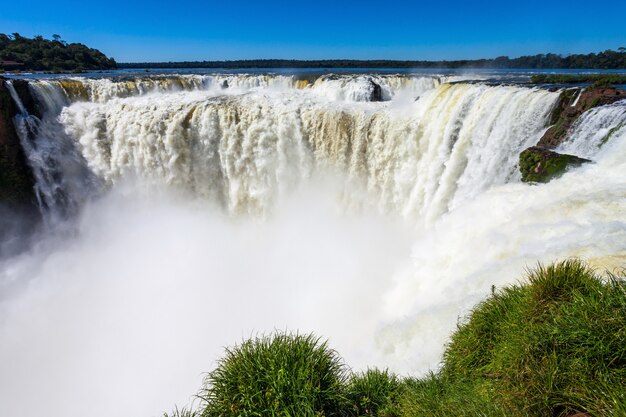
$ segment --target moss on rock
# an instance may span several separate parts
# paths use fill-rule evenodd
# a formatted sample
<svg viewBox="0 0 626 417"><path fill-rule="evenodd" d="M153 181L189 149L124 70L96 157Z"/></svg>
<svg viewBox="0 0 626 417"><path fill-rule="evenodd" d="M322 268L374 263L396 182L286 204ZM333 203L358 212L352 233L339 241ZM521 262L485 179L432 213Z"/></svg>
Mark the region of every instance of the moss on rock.
<svg viewBox="0 0 626 417"><path fill-rule="evenodd" d="M561 154L539 147L531 147L520 153L519 166L523 182L537 182L546 183L555 178L560 177L569 167L576 167L591 161L573 155L565 154Z"/></svg>

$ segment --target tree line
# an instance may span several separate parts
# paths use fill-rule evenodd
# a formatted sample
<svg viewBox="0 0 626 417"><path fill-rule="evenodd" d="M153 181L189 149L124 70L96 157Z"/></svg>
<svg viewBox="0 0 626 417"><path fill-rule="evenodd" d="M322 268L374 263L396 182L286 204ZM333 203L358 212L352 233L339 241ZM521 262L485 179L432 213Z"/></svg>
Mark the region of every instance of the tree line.
<svg viewBox="0 0 626 417"><path fill-rule="evenodd" d="M221 69L256 68L360 68L443 68L447 69L464 68L526 69L626 69L626 48L620 47L617 51L609 50L597 53L583 54L576 54L564 56L552 53L512 58L504 56L493 59L425 61L421 60L302 60L266 59L219 61L152 62L124 63L118 63L118 68L198 68Z"/></svg>
<svg viewBox="0 0 626 417"><path fill-rule="evenodd" d="M115 60L106 56L97 49L90 48L80 43L68 43L55 34L52 39L46 39L42 36L37 36L30 38L22 36L17 32L10 35L0 33L0 61L12 61L22 65L15 66L16 69L25 70L51 71L56 72L63 71L113 69L117 67ZM11 64L2 65L8 68Z"/></svg>
<svg viewBox="0 0 626 417"><path fill-rule="evenodd" d="M595 87L603 87L613 85L626 85L626 75L616 74L586 74L582 75L562 74L538 74L531 77L531 83L544 84L591 84Z"/></svg>
<svg viewBox="0 0 626 417"><path fill-rule="evenodd" d="M385 68L441 68L445 69L466 68L525 69L626 69L626 48L621 47L616 51L610 49L598 53L562 55L552 53L512 58L503 56L492 59L427 61L423 60L305 60L267 59L216 61L155 62L117 63L113 58L109 58L97 49L90 48L80 43L67 43L58 35L53 35L51 39L46 39L42 36L36 36L31 39L16 33L9 35L0 33L0 61L12 61L22 64L14 68L22 70L59 71L96 70L122 68L153 68L157 69L174 68L206 68L210 69L267 68L370 68L374 69Z"/></svg>

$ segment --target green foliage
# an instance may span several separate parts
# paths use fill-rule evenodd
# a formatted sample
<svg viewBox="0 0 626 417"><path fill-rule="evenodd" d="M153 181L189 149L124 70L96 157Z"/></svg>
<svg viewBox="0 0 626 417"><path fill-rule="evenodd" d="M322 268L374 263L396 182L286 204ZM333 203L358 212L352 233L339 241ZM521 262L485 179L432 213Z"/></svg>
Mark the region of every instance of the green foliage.
<svg viewBox="0 0 626 417"><path fill-rule="evenodd" d="M539 75L534 75L530 78L530 82L537 84L591 84L595 87L604 87L617 84L626 84L626 75L614 74L585 74L581 75L563 74L541 74Z"/></svg>
<svg viewBox="0 0 626 417"><path fill-rule="evenodd" d="M551 53L511 58L504 56L493 59L460 60L448 61L398 60L295 60L273 59L221 61L153 62L133 63L120 63L119 68L267 68L318 68L322 69L331 68L508 68L541 69L547 68L560 69L626 69L626 50L619 49L618 51L608 50L599 53L579 54L564 56Z"/></svg>
<svg viewBox="0 0 626 417"><path fill-rule="evenodd" d="M563 113L562 105L565 103L572 103L575 99L579 93L579 91L575 89L563 89L559 95L559 105L561 106L556 106L551 116L550 125L554 125L558 123L563 123L563 118L561 117Z"/></svg>
<svg viewBox="0 0 626 417"><path fill-rule="evenodd" d="M625 408L626 377L626 282L613 278L604 281L580 261L570 260L544 268L540 266L529 274L530 284L510 287L495 294L476 308L467 323L463 324L454 335L445 353L441 379L470 387L470 396L474 398L487 398L501 410L506 410L512 416L553 416L568 415L577 411L586 411L596 415L616 415ZM597 389L604 382L605 390Z"/></svg>
<svg viewBox="0 0 626 417"><path fill-rule="evenodd" d="M604 87L614 85L626 84L626 76L618 74L593 74L579 75L557 74L541 74L539 75L534 75L530 78L532 83L541 84L592 84L593 87Z"/></svg>
<svg viewBox="0 0 626 417"><path fill-rule="evenodd" d="M205 387L199 395L206 403L202 412L201 417L234 416L288 416L297 417L330 416L342 414L345 407L343 388L346 381L346 370L341 360L336 352L328 348L326 343L311 335L278 333L273 335L248 340L231 349L226 349L226 356L220 360L216 369L208 374Z"/></svg>
<svg viewBox="0 0 626 417"><path fill-rule="evenodd" d="M536 182L545 183L562 175L568 168L579 166L584 163L589 161L583 158L580 158L573 155L561 154L537 147L532 147L520 152L519 166L523 182Z"/></svg>
<svg viewBox="0 0 626 417"><path fill-rule="evenodd" d="M0 34L0 61L14 61L24 64L19 69L28 70L67 71L109 69L116 68L116 62L99 51L79 43L68 44L57 35L53 35L54 40L47 40L40 36L31 39L15 33L11 35Z"/></svg>
<svg viewBox="0 0 626 417"><path fill-rule="evenodd" d="M494 403L489 396L470 383L453 381L432 373L422 379L408 378L403 381L398 400L396 415L403 417L511 417L512 415Z"/></svg>
<svg viewBox="0 0 626 417"><path fill-rule="evenodd" d="M528 272L528 280L530 284L528 290L531 296L536 309L549 311L552 306L558 303L569 302L575 294L585 296L589 296L604 289L601 281L597 279L593 271L580 262L576 261L567 261L557 265L552 265L545 267L538 265L537 268Z"/></svg>
<svg viewBox="0 0 626 417"><path fill-rule="evenodd" d="M349 402L353 408L354 416L393 416L396 399L400 386L400 381L394 374L390 373L386 370L369 369L365 372L352 375L348 383L346 395Z"/></svg>
<svg viewBox="0 0 626 417"><path fill-rule="evenodd" d="M165 413L164 413L163 417L200 417L200 412L185 408L180 409L176 408L172 412L171 414Z"/></svg>
<svg viewBox="0 0 626 417"><path fill-rule="evenodd" d="M626 281L612 275L602 278L579 260L569 260L529 271L526 282L501 289L479 304L458 327L445 351L441 370L421 378L400 379L386 371L372 370L346 377L345 368L336 353L315 337L279 333L273 336L251 339L232 349L227 349L226 356L208 376L200 397L204 402L200 411L176 410L171 417L286 416L471 417L567 417L582 411L593 417L626 416Z"/></svg>
<svg viewBox="0 0 626 417"><path fill-rule="evenodd" d="M602 139L598 145L598 147L604 146L603 145L607 142L618 132L626 125L626 123L621 123L609 130L609 131Z"/></svg>

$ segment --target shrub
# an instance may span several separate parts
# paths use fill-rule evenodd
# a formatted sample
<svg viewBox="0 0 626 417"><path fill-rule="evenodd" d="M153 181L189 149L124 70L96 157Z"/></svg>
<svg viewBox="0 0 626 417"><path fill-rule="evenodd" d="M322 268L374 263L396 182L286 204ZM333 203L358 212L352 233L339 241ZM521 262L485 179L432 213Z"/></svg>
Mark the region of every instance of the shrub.
<svg viewBox="0 0 626 417"><path fill-rule="evenodd" d="M386 370L369 369L365 372L353 374L348 382L346 395L351 405L354 415L359 416L390 416L394 415L393 409L398 391L400 387L400 381L394 374L390 373Z"/></svg>
<svg viewBox="0 0 626 417"><path fill-rule="evenodd" d="M346 381L346 368L336 352L328 348L326 343L312 335L278 333L271 336L264 336L245 341L240 345L226 350L226 356L219 361L216 369L207 375L204 388L199 395L205 403L201 417L248 416L290 416L295 417L322 416L332 416L341 414L345 408L345 400L343 394L343 386Z"/></svg>
<svg viewBox="0 0 626 417"><path fill-rule="evenodd" d="M510 415L529 416L567 415L576 411L594 412L596 406L611 412L596 415L616 415L626 392L626 286L623 280L612 278L603 281L589 268L579 261L570 260L544 268L540 266L529 274L529 284L510 287L493 295L474 310L469 320L459 328L445 352L441 378L455 384L461 383L472 388L474 397L486 397L500 409L512 411ZM598 390L598 381L603 381L611 389Z"/></svg>
<svg viewBox="0 0 626 417"><path fill-rule="evenodd" d="M439 374L432 374L420 379L409 378L404 380L398 398L397 415L404 417L509 417L513 415L498 407L487 395L483 395L478 387L463 381L452 381Z"/></svg>

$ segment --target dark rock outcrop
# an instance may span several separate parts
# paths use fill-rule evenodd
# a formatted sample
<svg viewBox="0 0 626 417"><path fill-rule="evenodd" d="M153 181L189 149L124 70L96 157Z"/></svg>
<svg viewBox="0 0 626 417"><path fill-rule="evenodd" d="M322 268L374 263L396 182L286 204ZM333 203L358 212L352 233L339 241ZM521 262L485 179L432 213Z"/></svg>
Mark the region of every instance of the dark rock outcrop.
<svg viewBox="0 0 626 417"><path fill-rule="evenodd" d="M375 82L371 80L370 79L371 89L370 97L369 101L372 102L378 102L383 101L383 97L382 90L381 86Z"/></svg>
<svg viewBox="0 0 626 417"><path fill-rule="evenodd" d="M23 207L34 206L34 181L13 122L13 117L18 114L18 110L5 84L6 80L0 78L0 203L6 205L14 207ZM17 92L25 87L28 92L27 83L23 81L14 83ZM31 95L22 91L25 97L30 97L31 102L27 104L32 106L34 112L35 105Z"/></svg>
<svg viewBox="0 0 626 417"><path fill-rule="evenodd" d="M592 161L572 155L558 153L538 146L534 146L523 151L520 155L519 166L523 182L536 182L545 183L560 176L571 167L576 167Z"/></svg>
<svg viewBox="0 0 626 417"><path fill-rule="evenodd" d="M44 111L40 107L38 103L32 94L27 81L25 80L13 80L12 83L15 90L26 110L29 114L41 118ZM19 111L15 108L16 113Z"/></svg>
<svg viewBox="0 0 626 417"><path fill-rule="evenodd" d="M612 103L622 99L626 99L626 91L614 88L602 87L584 89L579 98L580 89L570 89L562 91L559 101L552 114L550 122L551 126L544 134L537 145L541 147L551 149L556 147L562 143L566 138L567 133L569 129L580 115L591 108Z"/></svg>

